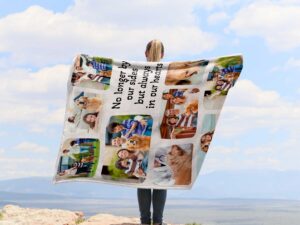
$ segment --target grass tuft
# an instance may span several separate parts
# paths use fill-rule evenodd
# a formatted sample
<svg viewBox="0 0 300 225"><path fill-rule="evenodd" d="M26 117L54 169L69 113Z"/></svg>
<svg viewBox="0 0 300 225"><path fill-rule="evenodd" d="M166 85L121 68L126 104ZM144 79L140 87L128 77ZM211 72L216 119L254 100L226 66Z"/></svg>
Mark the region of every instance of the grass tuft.
<svg viewBox="0 0 300 225"><path fill-rule="evenodd" d="M85 219L83 218L78 218L75 222L76 225L81 223L85 221Z"/></svg>

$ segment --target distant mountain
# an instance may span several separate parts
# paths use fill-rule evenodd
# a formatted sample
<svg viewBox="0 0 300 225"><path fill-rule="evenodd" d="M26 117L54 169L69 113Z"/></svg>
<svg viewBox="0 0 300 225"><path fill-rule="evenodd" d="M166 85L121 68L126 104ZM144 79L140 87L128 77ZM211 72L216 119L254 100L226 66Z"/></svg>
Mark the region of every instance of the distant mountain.
<svg viewBox="0 0 300 225"><path fill-rule="evenodd" d="M272 199L285 199L300 200L300 171L276 171L256 170L252 171L244 170L239 171L222 171L201 175L197 179L197 181L191 190L168 190L168 198L181 198L204 199L232 198ZM136 188L129 188L99 183L87 182L70 182L53 185L52 178L46 177L29 177L25 178L6 180L0 180L0 199L7 201L20 198L38 198L43 199L68 197L87 198L106 198L110 199L115 198L119 199L132 198L136 198Z"/></svg>
<svg viewBox="0 0 300 225"><path fill-rule="evenodd" d="M200 198L241 198L264 199L287 199L300 200L300 171L287 171L265 170L241 170L239 171L230 171L214 172L204 175L200 175L197 181L190 192L185 191L185 196L192 198L197 196Z"/></svg>
<svg viewBox="0 0 300 225"><path fill-rule="evenodd" d="M3 193L24 194L19 196L21 198L27 198L25 194L31 196L34 194L36 198L46 199L51 198L71 197L75 196L79 198L132 198L133 194L137 194L135 188L120 187L115 185L114 186L101 183L89 182L68 182L56 184L52 183L52 177L27 177L29 178L24 178L4 180L0 180L0 199L4 199Z"/></svg>

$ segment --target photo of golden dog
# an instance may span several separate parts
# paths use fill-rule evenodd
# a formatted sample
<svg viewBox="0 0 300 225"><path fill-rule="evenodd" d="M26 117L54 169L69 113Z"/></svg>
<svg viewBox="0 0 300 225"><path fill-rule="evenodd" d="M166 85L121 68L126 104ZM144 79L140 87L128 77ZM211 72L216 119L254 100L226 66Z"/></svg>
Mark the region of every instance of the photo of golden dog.
<svg viewBox="0 0 300 225"><path fill-rule="evenodd" d="M169 64L168 71L166 77L165 84L168 85L184 85L193 84L193 82L189 79L193 76L199 74L200 70L200 68L206 66L209 62L205 60L199 60L201 61L196 61L178 62L174 62Z"/></svg>
<svg viewBox="0 0 300 225"><path fill-rule="evenodd" d="M104 159L101 174L106 179L110 179L124 181L126 180L132 183L143 183L146 178L148 169L148 158L150 147L153 120L150 115L140 114L134 114L130 115L117 115L111 116L106 127L106 135L105 142L106 146L104 152L106 155Z"/></svg>
<svg viewBox="0 0 300 225"><path fill-rule="evenodd" d="M167 162L168 166L172 169L173 175L173 179L175 179L175 184L178 185L189 185L191 182L192 162L192 145L188 145L191 146L190 149L186 150L181 147L178 145L172 145L171 149L170 150L167 155Z"/></svg>
<svg viewBox="0 0 300 225"><path fill-rule="evenodd" d="M94 112L95 111L99 111L102 105L102 102L100 98L96 97L91 97L81 96L76 102L77 106L81 109L83 109Z"/></svg>
<svg viewBox="0 0 300 225"><path fill-rule="evenodd" d="M127 138L126 145L128 150L135 151L148 151L150 147L151 136L147 136L133 135L133 136L128 139Z"/></svg>

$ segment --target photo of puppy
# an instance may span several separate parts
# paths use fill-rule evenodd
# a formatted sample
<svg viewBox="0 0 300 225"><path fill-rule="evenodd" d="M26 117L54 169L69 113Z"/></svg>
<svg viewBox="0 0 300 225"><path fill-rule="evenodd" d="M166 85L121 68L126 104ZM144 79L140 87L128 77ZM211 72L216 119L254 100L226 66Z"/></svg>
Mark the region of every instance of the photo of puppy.
<svg viewBox="0 0 300 225"><path fill-rule="evenodd" d="M166 77L165 84L168 85L183 85L198 84L201 82L202 76L204 73L204 68L208 65L209 61L205 60L202 60L198 61L177 62L170 63Z"/></svg>
<svg viewBox="0 0 300 225"><path fill-rule="evenodd" d="M104 179L118 181L124 181L132 183L143 183L146 178L148 169L148 157L150 148L152 129L153 120L150 115L138 114L134 114L130 115L117 115L111 116L106 128L105 145L106 143L105 152L105 156L103 159L103 168L102 166L101 174Z"/></svg>
<svg viewBox="0 0 300 225"><path fill-rule="evenodd" d="M102 96L98 94L77 90L72 91L72 96L69 100L67 110L67 114L66 118L67 124L65 129L71 132L75 132L94 133L94 134L98 132L101 113L100 113L103 103Z"/></svg>
<svg viewBox="0 0 300 225"><path fill-rule="evenodd" d="M96 97L90 97L82 96L76 100L76 102L77 106L81 109L83 109L94 112L95 111L99 111L101 106L102 106L102 102L100 98Z"/></svg>
<svg viewBox="0 0 300 225"><path fill-rule="evenodd" d="M148 151L150 147L150 142L151 138L150 136L146 136L134 135L133 136L128 139L127 138L126 145L128 150L131 150Z"/></svg>
<svg viewBox="0 0 300 225"><path fill-rule="evenodd" d="M172 170L174 175L173 177L175 180L175 184L178 185L187 185L191 183L192 160L192 151L187 151L182 148L178 145L173 145L167 156L167 161Z"/></svg>
<svg viewBox="0 0 300 225"><path fill-rule="evenodd" d="M193 148L193 144L183 144L179 145L173 145L159 148L155 150L155 156L153 166L150 170L148 174L155 184L162 185L187 185L191 184L192 172L192 162Z"/></svg>

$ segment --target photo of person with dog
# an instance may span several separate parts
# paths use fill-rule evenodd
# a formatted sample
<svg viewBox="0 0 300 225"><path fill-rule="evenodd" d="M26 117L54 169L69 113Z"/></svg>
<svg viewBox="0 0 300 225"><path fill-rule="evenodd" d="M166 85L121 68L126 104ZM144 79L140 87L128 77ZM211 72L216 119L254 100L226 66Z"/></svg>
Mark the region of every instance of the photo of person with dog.
<svg viewBox="0 0 300 225"><path fill-rule="evenodd" d="M188 185L191 183L192 165L193 144L183 144L179 145L174 145L166 147L162 147L156 150L155 153L154 163L149 171L148 178L152 183L163 186L176 185Z"/></svg>
<svg viewBox="0 0 300 225"><path fill-rule="evenodd" d="M208 75L205 90L207 90L205 95L208 100L214 99L215 97L220 96L226 96L230 88L233 87L241 72L243 67L242 57L240 56L233 56L231 57L226 57L220 58L215 61L215 65L212 70Z"/></svg>
<svg viewBox="0 0 300 225"><path fill-rule="evenodd" d="M124 170L124 172L130 176L140 177L145 178L146 176L148 165L148 153L144 153L139 151L133 151L126 149L119 149L117 153L118 158L119 158L116 162L116 168L123 170Z"/></svg>
<svg viewBox="0 0 300 225"><path fill-rule="evenodd" d="M103 103L99 94L96 94L88 92L78 91L74 91L72 96L69 101L69 106L67 109L67 114L66 129L70 132L74 132L80 130L84 132L91 133L97 133L99 128L100 112Z"/></svg>
<svg viewBox="0 0 300 225"><path fill-rule="evenodd" d="M113 63L112 59L100 57L90 57L86 55L82 54L75 58L74 64L72 72L71 81L72 85L81 87L85 87L103 90L107 90L109 88L112 71L112 63Z"/></svg>
<svg viewBox="0 0 300 225"><path fill-rule="evenodd" d="M203 152L207 153L208 150L213 137L213 136L217 122L218 116L218 114L205 114L204 117L202 126L201 130L200 143L200 148Z"/></svg>
<svg viewBox="0 0 300 225"><path fill-rule="evenodd" d="M164 92L161 98L166 101L165 109L160 127L161 137L164 139L174 139L189 138L194 136L197 128L198 110L199 88L193 88L191 89L171 89Z"/></svg>
<svg viewBox="0 0 300 225"><path fill-rule="evenodd" d="M120 181L125 180L131 180L128 182L143 182L147 174L148 162L148 155L149 153L153 121L151 116L147 115L120 115L118 116L112 116L110 119L106 129L106 143L104 163L101 174L106 179L111 179Z"/></svg>
<svg viewBox="0 0 300 225"><path fill-rule="evenodd" d="M170 63L168 69L165 82L166 85L191 85L200 84L203 78L204 72L205 74L205 69L209 62L208 60L201 60L197 61L177 62Z"/></svg>
<svg viewBox="0 0 300 225"><path fill-rule="evenodd" d="M205 152L206 153L208 151L210 143L211 143L214 132L215 131L210 131L212 132L208 132L202 135L201 138L200 142L201 144L201 150Z"/></svg>
<svg viewBox="0 0 300 225"><path fill-rule="evenodd" d="M98 139L86 138L82 138L80 139L67 139L64 141L60 151L60 156L57 171L56 177L59 181L59 179L65 179L81 177L92 177L95 175L98 163L100 151L100 144Z"/></svg>

